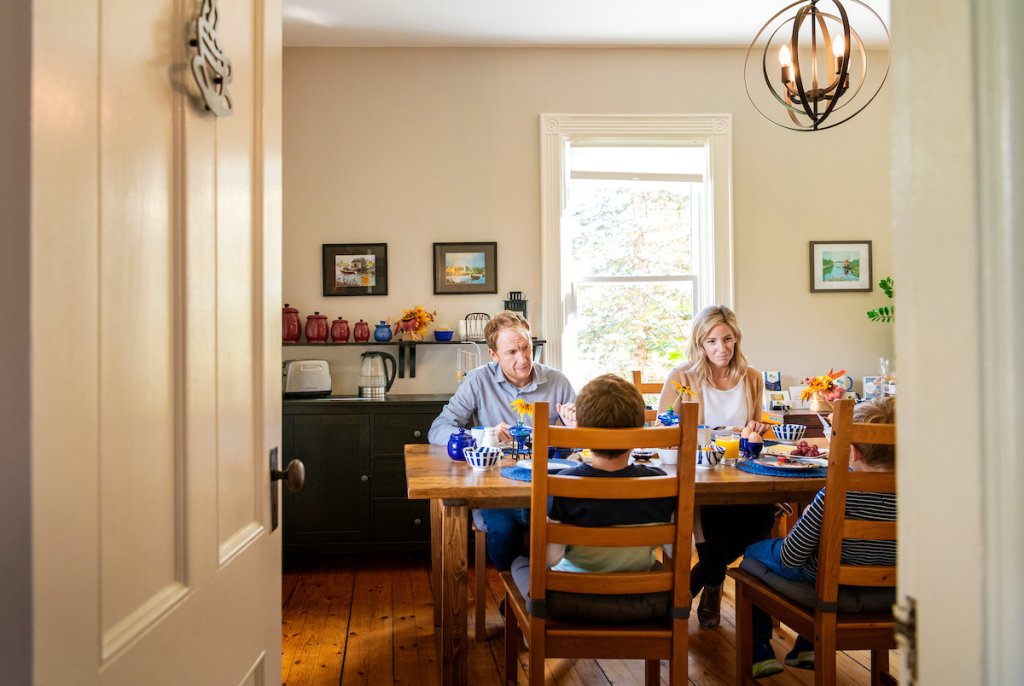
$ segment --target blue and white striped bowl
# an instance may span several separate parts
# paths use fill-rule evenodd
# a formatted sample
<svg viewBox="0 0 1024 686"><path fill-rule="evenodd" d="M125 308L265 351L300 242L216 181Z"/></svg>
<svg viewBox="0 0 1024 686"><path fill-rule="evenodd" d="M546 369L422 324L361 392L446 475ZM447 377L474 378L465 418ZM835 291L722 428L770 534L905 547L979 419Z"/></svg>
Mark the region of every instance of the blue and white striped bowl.
<svg viewBox="0 0 1024 686"><path fill-rule="evenodd" d="M500 460L502 453L501 448L493 447L477 447L473 448L466 448L463 453L467 463L471 466L474 471L486 471L497 465Z"/></svg>
<svg viewBox="0 0 1024 686"><path fill-rule="evenodd" d="M805 425L793 424L774 425L773 429L776 437L779 441L794 442L801 440L804 436L806 429Z"/></svg>

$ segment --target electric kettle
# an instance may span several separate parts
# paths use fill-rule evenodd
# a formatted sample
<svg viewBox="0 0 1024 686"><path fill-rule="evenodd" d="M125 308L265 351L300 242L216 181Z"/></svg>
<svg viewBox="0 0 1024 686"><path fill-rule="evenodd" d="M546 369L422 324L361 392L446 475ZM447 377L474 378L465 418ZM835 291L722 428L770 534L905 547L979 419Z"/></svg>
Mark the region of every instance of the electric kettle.
<svg viewBox="0 0 1024 686"><path fill-rule="evenodd" d="M391 354L379 352L369 352L361 354L361 371L359 383L359 396L366 398L384 398L387 391L389 391L396 377L397 361Z"/></svg>

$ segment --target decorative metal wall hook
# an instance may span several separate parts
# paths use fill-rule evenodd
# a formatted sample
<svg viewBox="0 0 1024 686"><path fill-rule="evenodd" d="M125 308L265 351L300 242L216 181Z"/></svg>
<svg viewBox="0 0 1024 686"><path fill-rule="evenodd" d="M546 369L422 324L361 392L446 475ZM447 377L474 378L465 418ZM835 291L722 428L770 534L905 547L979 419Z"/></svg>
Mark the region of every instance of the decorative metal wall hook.
<svg viewBox="0 0 1024 686"><path fill-rule="evenodd" d="M217 116L229 116L232 112L232 102L228 87L232 80L232 64L221 47L217 33L219 13L215 0L204 0L200 12L195 21L195 36L188 43L197 50L191 61L192 72L202 95L206 110L213 112Z"/></svg>

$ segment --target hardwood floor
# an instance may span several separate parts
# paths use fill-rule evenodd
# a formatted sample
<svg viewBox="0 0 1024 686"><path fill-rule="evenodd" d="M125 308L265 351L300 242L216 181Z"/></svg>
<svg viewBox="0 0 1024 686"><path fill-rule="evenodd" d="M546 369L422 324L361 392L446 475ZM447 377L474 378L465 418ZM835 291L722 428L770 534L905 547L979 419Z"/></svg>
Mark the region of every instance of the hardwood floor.
<svg viewBox="0 0 1024 686"><path fill-rule="evenodd" d="M426 553L388 554L285 559L282 594L282 683L287 686L437 684L437 658L433 630L433 614L429 583L429 559ZM695 611L690 626L689 681L696 686L722 686L734 683L734 632L731 581L727 580L721 626L709 631L698 626ZM548 684L591 686L643 684L643 661L601 660L547 660ZM502 683L499 665L503 662L503 625L497 606L501 586L495 571L488 568L487 642L475 642L470 620L469 685L496 686ZM839 655L839 685L870 683L868 652L850 652ZM812 672L788 668L781 674L760 681L769 686L785 686L814 683ZM773 643L780 660L792 645L793 634L784 628L777 630ZM526 684L524 655L521 659L518 684ZM898 656L894 650L889 659L895 673L899 666ZM667 684L667 664L662 668L662 682ZM470 612L475 600L470 597Z"/></svg>

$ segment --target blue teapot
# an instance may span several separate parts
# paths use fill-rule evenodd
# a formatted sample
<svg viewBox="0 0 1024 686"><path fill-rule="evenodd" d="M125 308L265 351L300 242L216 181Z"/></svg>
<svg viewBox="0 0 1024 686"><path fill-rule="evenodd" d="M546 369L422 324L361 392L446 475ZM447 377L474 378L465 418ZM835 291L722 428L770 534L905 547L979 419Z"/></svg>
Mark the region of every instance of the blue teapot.
<svg viewBox="0 0 1024 686"><path fill-rule="evenodd" d="M458 433L451 434L447 445L447 450L449 455L452 460L465 461L464 450L476 446L476 442L471 434L467 434L465 429L459 429Z"/></svg>
<svg viewBox="0 0 1024 686"><path fill-rule="evenodd" d="M379 324L375 325L374 335L374 339L379 342L386 342L391 340L392 336L391 327L382 320Z"/></svg>

